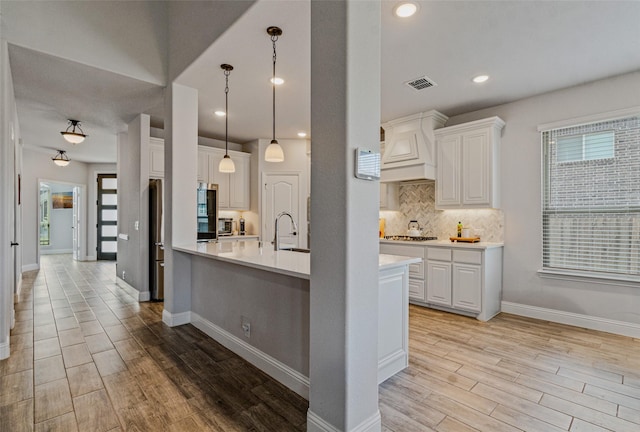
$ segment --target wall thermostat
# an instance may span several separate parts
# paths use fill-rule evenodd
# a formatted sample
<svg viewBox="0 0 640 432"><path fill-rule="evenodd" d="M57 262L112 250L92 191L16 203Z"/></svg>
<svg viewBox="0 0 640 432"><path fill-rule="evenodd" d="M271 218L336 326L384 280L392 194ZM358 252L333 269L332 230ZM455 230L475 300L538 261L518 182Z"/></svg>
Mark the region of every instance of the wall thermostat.
<svg viewBox="0 0 640 432"><path fill-rule="evenodd" d="M379 152L374 152L368 149L356 148L355 167L355 177L360 179L369 180L379 180L380 178L381 157Z"/></svg>

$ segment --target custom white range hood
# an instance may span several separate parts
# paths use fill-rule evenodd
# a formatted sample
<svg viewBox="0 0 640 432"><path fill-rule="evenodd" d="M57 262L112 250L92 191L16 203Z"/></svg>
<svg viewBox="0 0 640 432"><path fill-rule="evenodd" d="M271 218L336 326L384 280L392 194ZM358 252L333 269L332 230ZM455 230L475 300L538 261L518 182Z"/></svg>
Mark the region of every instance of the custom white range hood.
<svg viewBox="0 0 640 432"><path fill-rule="evenodd" d="M434 129L443 127L448 117L434 110L430 110L390 121L382 124L385 134L384 152L382 156L381 173L381 182L393 182L429 179L435 180L436 168L436 153Z"/></svg>

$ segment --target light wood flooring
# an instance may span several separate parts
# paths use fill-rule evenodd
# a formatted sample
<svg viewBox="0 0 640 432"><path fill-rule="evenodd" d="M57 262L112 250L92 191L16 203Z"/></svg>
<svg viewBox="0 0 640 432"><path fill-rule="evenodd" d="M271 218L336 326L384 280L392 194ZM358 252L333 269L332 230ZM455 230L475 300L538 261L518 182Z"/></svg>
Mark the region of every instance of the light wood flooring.
<svg viewBox="0 0 640 432"><path fill-rule="evenodd" d="M305 431L307 402L189 325L170 328L161 323L162 303L137 303L115 285L115 265L109 262L76 263L67 255L42 256L41 271L25 273L21 299L16 305L16 325L11 334L11 357L0 362L0 431ZM380 406L384 431L488 431L640 431L640 340L503 314L486 323L452 314L410 306L410 367L380 385Z"/></svg>

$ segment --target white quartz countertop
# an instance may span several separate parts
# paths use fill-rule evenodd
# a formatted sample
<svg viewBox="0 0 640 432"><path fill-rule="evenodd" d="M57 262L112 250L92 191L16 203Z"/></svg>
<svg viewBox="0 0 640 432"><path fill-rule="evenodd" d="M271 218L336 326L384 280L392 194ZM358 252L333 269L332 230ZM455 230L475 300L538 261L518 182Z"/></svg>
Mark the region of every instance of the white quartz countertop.
<svg viewBox="0 0 640 432"><path fill-rule="evenodd" d="M173 246L173 250L244 266L305 279L310 279L310 254L283 250L275 251L270 243L265 243L254 240L210 242ZM423 259L418 258L383 254L379 254L379 269L382 270L418 262Z"/></svg>
<svg viewBox="0 0 640 432"><path fill-rule="evenodd" d="M452 242L450 239L442 240L415 241L411 240L394 240L380 239L380 243L391 244L413 245L418 246L450 247L459 248L482 249L487 249L499 247L503 247L504 243L492 242L484 242L482 241L473 243L463 242Z"/></svg>

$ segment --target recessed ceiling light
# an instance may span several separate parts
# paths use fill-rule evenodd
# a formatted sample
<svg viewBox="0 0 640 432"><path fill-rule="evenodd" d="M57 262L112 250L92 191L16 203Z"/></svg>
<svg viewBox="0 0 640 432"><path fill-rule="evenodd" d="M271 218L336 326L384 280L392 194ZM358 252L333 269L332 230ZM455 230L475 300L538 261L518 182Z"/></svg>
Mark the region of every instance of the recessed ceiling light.
<svg viewBox="0 0 640 432"><path fill-rule="evenodd" d="M226 115L227 114L223 111L216 111L213 113L217 116L222 117Z"/></svg>
<svg viewBox="0 0 640 432"><path fill-rule="evenodd" d="M486 82L489 78L489 76L487 75L479 75L473 78L473 82L478 83L482 83Z"/></svg>
<svg viewBox="0 0 640 432"><path fill-rule="evenodd" d="M302 138L307 136L306 132L298 132L297 135Z"/></svg>
<svg viewBox="0 0 640 432"><path fill-rule="evenodd" d="M276 85L282 85L284 83L284 79L277 77L273 78L271 78L270 81L271 82Z"/></svg>
<svg viewBox="0 0 640 432"><path fill-rule="evenodd" d="M412 2L403 2L399 4L394 8L394 14L398 17L405 18L409 17L413 15L417 12L418 8L417 4Z"/></svg>

